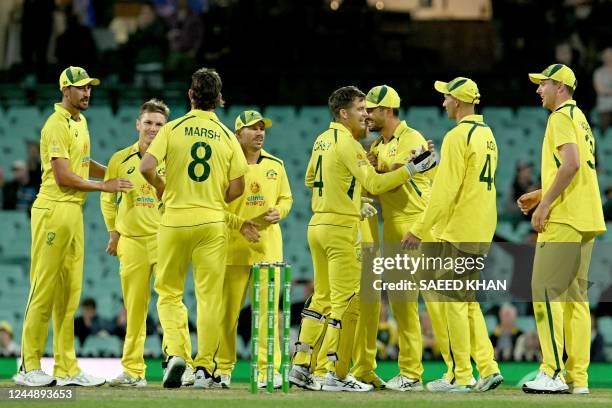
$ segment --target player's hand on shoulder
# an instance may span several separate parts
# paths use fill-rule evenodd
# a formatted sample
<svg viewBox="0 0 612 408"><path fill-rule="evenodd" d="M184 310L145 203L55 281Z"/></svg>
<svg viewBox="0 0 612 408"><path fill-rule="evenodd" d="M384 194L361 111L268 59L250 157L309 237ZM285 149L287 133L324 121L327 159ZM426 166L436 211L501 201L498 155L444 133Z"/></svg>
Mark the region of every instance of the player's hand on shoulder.
<svg viewBox="0 0 612 408"><path fill-rule="evenodd" d="M126 192L132 188L133 188L133 184L128 179L122 178L113 178L115 179L110 179L103 182L103 191L112 193L121 192Z"/></svg>
<svg viewBox="0 0 612 408"><path fill-rule="evenodd" d="M260 236L258 229L259 224L251 220L245 220L242 225L240 229L241 234L244 236L247 241L254 243L259 242Z"/></svg>

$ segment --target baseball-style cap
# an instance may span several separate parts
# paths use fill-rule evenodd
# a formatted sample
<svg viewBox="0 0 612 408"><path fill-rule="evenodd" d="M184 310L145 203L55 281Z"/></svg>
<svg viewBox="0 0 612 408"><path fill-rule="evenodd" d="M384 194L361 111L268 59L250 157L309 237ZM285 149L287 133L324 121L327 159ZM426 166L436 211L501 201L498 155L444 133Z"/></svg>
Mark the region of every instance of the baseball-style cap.
<svg viewBox="0 0 612 408"><path fill-rule="evenodd" d="M434 88L439 92L445 94L449 94L461 101L471 104L478 104L480 101L480 94L476 83L471 79L463 77L458 77L449 82L435 81Z"/></svg>
<svg viewBox="0 0 612 408"><path fill-rule="evenodd" d="M266 129L272 126L272 120L264 117L257 111L252 110L248 110L243 112L236 117L235 124L235 130L236 132L240 129L244 127L250 126L262 120Z"/></svg>
<svg viewBox="0 0 612 408"><path fill-rule="evenodd" d="M548 79L559 81L570 87L575 90L577 85L577 81L574 72L567 66L563 64L553 64L548 67L541 73L532 73L528 74L529 78L533 83L538 84L543 80Z"/></svg>
<svg viewBox="0 0 612 408"><path fill-rule="evenodd" d="M12 336L13 334L13 329L9 322L4 320L5 321L0 321L0 330L4 330L5 331Z"/></svg>
<svg viewBox="0 0 612 408"><path fill-rule="evenodd" d="M60 76L59 81L59 86L60 90L68 86L83 86L89 84L96 86L100 84L100 80L96 78L91 78L83 68L70 66L63 71Z"/></svg>
<svg viewBox="0 0 612 408"><path fill-rule="evenodd" d="M387 85L381 85L372 88L366 95L366 108L386 107L387 108L400 108L400 98L397 92L391 87Z"/></svg>

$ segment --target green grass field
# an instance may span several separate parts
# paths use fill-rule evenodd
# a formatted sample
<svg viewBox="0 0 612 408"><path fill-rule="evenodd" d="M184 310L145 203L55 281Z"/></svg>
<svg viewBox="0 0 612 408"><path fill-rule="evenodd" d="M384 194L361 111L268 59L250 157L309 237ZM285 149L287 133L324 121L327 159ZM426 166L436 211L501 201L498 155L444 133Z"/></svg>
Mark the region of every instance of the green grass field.
<svg viewBox="0 0 612 408"><path fill-rule="evenodd" d="M354 406L371 407L404 407L408 404L412 404L416 407L459 407L463 408L486 407L504 408L559 407L594 406L603 407L612 405L612 389L594 389L590 395L526 395L520 389L505 387L487 393L458 395L442 394L433 394L428 392L406 393L383 391L359 394L341 393L309 392L293 388L288 395L277 393L271 396L262 391L259 395L250 395L246 384L238 384L230 390L196 390L192 388L184 388L173 390L162 389L158 382L144 389L117 389L106 386L94 389L75 388L76 400L61 402L28 402L24 401L8 402L6 388L14 386L8 381L1 381L0 388L2 398L0 406L5 407L13 406L18 407L30 406L88 408L135 408L144 407L148 408L161 407L169 408L198 407L230 407L245 408L268 407L297 408L313 408L333 404L333 408Z"/></svg>

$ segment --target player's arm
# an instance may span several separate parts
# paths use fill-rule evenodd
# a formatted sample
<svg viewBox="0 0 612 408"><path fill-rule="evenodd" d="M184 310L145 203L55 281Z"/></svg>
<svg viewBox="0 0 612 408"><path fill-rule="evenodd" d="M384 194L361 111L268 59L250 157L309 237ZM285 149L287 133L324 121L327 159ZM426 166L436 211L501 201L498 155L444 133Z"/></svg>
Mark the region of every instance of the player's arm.
<svg viewBox="0 0 612 408"><path fill-rule="evenodd" d="M89 177L91 177L100 179L104 179L105 178L105 174L107 170L107 167L93 160L90 160L89 167Z"/></svg>
<svg viewBox="0 0 612 408"><path fill-rule="evenodd" d="M450 135L446 136L442 145L441 154L444 159L440 162L435 181L432 186L430 200L425 210L404 238L405 242L409 234L414 238L420 240L427 231L430 231L437 220L445 218L451 205L454 201L462 184L466 169L464 154L465 149L460 135Z"/></svg>
<svg viewBox="0 0 612 408"><path fill-rule="evenodd" d="M228 211L225 211L225 218L226 224L230 229L235 230L239 230L246 240L250 242L258 242L260 237L259 231L258 230L259 224L252 220L245 219L236 214L232 213Z"/></svg>
<svg viewBox="0 0 612 408"><path fill-rule="evenodd" d="M129 180L121 178L110 179L105 181L93 181L84 179L72 172L70 168L70 161L66 158L55 157L51 159L51 165L55 180L58 185L63 188L68 188L79 191L88 192L100 191L105 192L125 192L134 187Z"/></svg>
<svg viewBox="0 0 612 408"><path fill-rule="evenodd" d="M289 212L292 206L293 200L287 176L283 165L280 169L279 182L279 191L276 202L274 207L269 208L264 218L264 220L273 224L277 223L281 220L284 219Z"/></svg>
<svg viewBox="0 0 612 408"><path fill-rule="evenodd" d="M156 190L157 194L157 198L161 200L161 196L162 197L165 190L165 182L163 178L157 174L158 159L154 155L147 152L142 158L139 170L147 182L153 186Z"/></svg>
<svg viewBox="0 0 612 408"><path fill-rule="evenodd" d="M313 158L313 154L311 156L308 163L305 175L305 185L310 188L314 188L313 187L315 180L315 170L312 163Z"/></svg>
<svg viewBox="0 0 612 408"><path fill-rule="evenodd" d="M378 195L399 186L410 179L410 174L406 167L403 167L394 171L382 174L378 174L366 157L366 152L359 144L350 140L345 140L338 143L336 151L341 161L355 178L368 192L374 195Z"/></svg>
<svg viewBox="0 0 612 408"><path fill-rule="evenodd" d="M550 126L553 143L557 150L555 153L561 157L560 164L550 189L541 198L540 202L537 207L532 216L532 225L536 232L543 232L546 221L550 214L550 209L555 200L567 189L580 167L580 157L577 142L577 136L572 121L567 115L562 112L554 112L550 117L548 126Z"/></svg>
<svg viewBox="0 0 612 408"><path fill-rule="evenodd" d="M242 195L245 189L245 185L244 176L237 177L238 178L231 180L226 190L225 197L225 203L229 203Z"/></svg>
<svg viewBox="0 0 612 408"><path fill-rule="evenodd" d="M117 256L117 246L120 235L118 231L115 230L115 225L117 210L116 199L117 193L112 193L102 192L100 196L100 203L103 216L107 230L109 233L109 241L107 245L106 252L112 256ZM111 157L108 166L108 168L104 177L105 181L116 177L118 164L117 156L116 154Z"/></svg>

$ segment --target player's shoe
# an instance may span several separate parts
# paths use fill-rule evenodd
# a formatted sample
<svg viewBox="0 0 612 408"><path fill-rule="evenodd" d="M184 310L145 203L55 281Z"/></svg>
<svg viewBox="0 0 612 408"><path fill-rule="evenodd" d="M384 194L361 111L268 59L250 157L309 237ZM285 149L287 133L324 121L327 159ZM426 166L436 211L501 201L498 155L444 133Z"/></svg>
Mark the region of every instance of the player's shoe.
<svg viewBox="0 0 612 408"><path fill-rule="evenodd" d="M274 387L274 389L280 389L282 386L282 377L280 373L276 373L275 372L273 381ZM258 381L257 385L259 389L265 389L267 385L267 383L265 379L263 380L265 381Z"/></svg>
<svg viewBox="0 0 612 408"><path fill-rule="evenodd" d="M525 383L522 388L525 393L550 394L564 393L569 389L568 385L559 377L554 379L542 371L540 371L535 379L531 381Z"/></svg>
<svg viewBox="0 0 612 408"><path fill-rule="evenodd" d="M95 387L102 386L106 381L105 379L88 374L81 371L74 376L61 377L57 377L57 386L74 386L91 387Z"/></svg>
<svg viewBox="0 0 612 408"><path fill-rule="evenodd" d="M213 388L215 381L214 377L203 367L197 367L196 370L195 377L194 388Z"/></svg>
<svg viewBox="0 0 612 408"><path fill-rule="evenodd" d="M479 392L485 392L496 388L503 383L504 379L500 373L496 373L483 378L481 376L474 387L474 391Z"/></svg>
<svg viewBox="0 0 612 408"><path fill-rule="evenodd" d="M450 392L454 389L460 387L469 387L470 389L476 385L476 379L472 378L469 386L461 386L451 383L444 377L430 382L426 384L426 389L431 392L435 392L439 393ZM454 392L470 392L465 389L461 389Z"/></svg>
<svg viewBox="0 0 612 408"><path fill-rule="evenodd" d="M195 372L192 366L188 364L187 363L184 373L182 374L181 381L182 386L193 386L195 382Z"/></svg>
<svg viewBox="0 0 612 408"><path fill-rule="evenodd" d="M587 387L574 387L573 382L569 382L568 384L567 382L568 390L564 393L571 394L590 394L589 388Z"/></svg>
<svg viewBox="0 0 612 408"><path fill-rule="evenodd" d="M423 391L423 385L419 380L406 377L400 374L389 380L386 384L387 388L396 391L402 391L400 392L409 391Z"/></svg>
<svg viewBox="0 0 612 408"><path fill-rule="evenodd" d="M27 372L20 371L12 377L15 384L20 386L35 387L43 387L52 386L56 385L56 381L55 377L46 374L43 370L39 369L37 370L31 370Z"/></svg>
<svg viewBox="0 0 612 408"><path fill-rule="evenodd" d="M145 378L137 377L133 377L124 372L118 376L110 381L109 384L112 387L147 387L147 382Z"/></svg>
<svg viewBox="0 0 612 408"><path fill-rule="evenodd" d="M325 381L322 386L322 391L338 392L342 391L351 392L365 392L372 391L374 387L370 384L366 384L355 379L353 375L349 374L343 379L338 378L335 373L329 372L325 376Z"/></svg>
<svg viewBox="0 0 612 408"><path fill-rule="evenodd" d="M365 374L361 376L353 375L359 381L373 386L375 390L382 390L386 389L386 382L379 377L375 372L371 371L371 372Z"/></svg>
<svg viewBox="0 0 612 408"><path fill-rule="evenodd" d="M213 383L212 388L218 388L229 389L231 385L231 375L227 374L220 374L220 375L216 377L214 382Z"/></svg>
<svg viewBox="0 0 612 408"><path fill-rule="evenodd" d="M182 384L182 376L186 369L186 363L184 359L178 356L169 356L167 360L161 364L164 369L162 384L163 388L179 388Z"/></svg>
<svg viewBox="0 0 612 408"><path fill-rule="evenodd" d="M299 387L302 388L315 391L321 391L321 385L310 372L308 368L300 365L294 365L291 370L289 374L289 379L290 383Z"/></svg>

